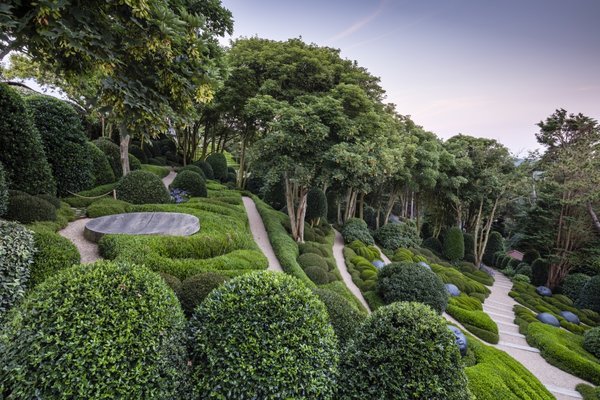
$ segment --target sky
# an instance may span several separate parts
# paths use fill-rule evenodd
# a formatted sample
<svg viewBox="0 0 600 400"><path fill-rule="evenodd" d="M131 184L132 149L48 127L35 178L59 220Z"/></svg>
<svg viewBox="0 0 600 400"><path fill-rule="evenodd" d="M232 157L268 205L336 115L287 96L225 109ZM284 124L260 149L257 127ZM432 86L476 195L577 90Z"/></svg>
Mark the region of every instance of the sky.
<svg viewBox="0 0 600 400"><path fill-rule="evenodd" d="M458 133L493 138L504 144L516 155L525 155L527 151L538 148L535 138L536 124L549 116L558 108L600 119L600 25L597 21L600 11L600 0L345 0L222 0L222 4L232 12L235 22L233 35L225 39L255 36L277 40L300 37L307 42L341 49L342 57L354 60L380 78L387 95L386 102L394 103L398 112L410 116L416 123L446 139Z"/></svg>

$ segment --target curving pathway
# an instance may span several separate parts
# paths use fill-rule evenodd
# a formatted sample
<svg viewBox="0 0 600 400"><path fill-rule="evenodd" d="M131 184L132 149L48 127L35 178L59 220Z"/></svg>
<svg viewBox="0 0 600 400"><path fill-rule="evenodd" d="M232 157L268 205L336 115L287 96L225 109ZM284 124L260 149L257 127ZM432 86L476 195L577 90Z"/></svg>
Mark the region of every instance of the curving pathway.
<svg viewBox="0 0 600 400"><path fill-rule="evenodd" d="M333 255L338 269L346 286L361 303L369 314L371 311L359 288L355 285L349 272L348 271L343 254L344 245L344 241L341 234L336 230L334 230L335 234L333 249Z"/></svg>
<svg viewBox="0 0 600 400"><path fill-rule="evenodd" d="M247 214L250 227L254 240L268 260L268 270L272 271L283 272L280 262L276 256L269 239L265 226L253 200L249 197L243 196L242 199Z"/></svg>

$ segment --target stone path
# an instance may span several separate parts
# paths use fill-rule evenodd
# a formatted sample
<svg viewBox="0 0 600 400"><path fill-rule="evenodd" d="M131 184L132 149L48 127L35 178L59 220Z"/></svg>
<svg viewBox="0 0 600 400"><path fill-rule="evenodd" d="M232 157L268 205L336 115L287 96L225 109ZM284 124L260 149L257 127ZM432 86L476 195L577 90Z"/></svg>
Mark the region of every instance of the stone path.
<svg viewBox="0 0 600 400"><path fill-rule="evenodd" d="M77 248L80 254L82 264L93 263L101 258L99 253L97 244L89 241L85 239L83 234L85 225L91 218L81 218L69 223L66 228L59 231L58 234L70 240Z"/></svg>
<svg viewBox="0 0 600 400"><path fill-rule="evenodd" d="M514 322L513 306L518 303L508 295L512 287L512 282L501 273L496 273L494 284L491 288L491 293L482 306L484 310L498 325L500 341L495 347L504 351L518 361L537 377L558 400L565 400L582 399L581 395L575 390L575 386L580 383L589 383L551 365L539 354L539 350L528 345L524 335L520 334L518 327Z"/></svg>
<svg viewBox="0 0 600 400"><path fill-rule="evenodd" d="M344 241L341 234L335 229L335 236L333 248L333 255L338 269L346 286L361 303L370 314L371 311L359 288L355 285L349 272L348 271L343 254L344 245Z"/></svg>
<svg viewBox="0 0 600 400"><path fill-rule="evenodd" d="M382 260L386 265L391 263L391 261L376 244L375 247L379 250L381 257Z"/></svg>
<svg viewBox="0 0 600 400"><path fill-rule="evenodd" d="M176 178L174 177L178 174L173 170L171 170L168 175L163 178L162 179L163 183L167 188L168 189L170 185L173 181Z"/></svg>
<svg viewBox="0 0 600 400"><path fill-rule="evenodd" d="M273 271L284 272L277 257L276 256L269 239L265 226L253 200L245 195L242 199L248 218L250 227L254 240L268 260L268 270Z"/></svg>

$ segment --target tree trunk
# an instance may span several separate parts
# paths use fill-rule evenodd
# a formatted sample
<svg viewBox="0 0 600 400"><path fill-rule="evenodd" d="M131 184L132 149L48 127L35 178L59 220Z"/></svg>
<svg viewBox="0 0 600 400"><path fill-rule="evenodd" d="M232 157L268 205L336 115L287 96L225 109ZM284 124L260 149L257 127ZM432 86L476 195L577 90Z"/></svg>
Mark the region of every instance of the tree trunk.
<svg viewBox="0 0 600 400"><path fill-rule="evenodd" d="M120 158L122 169L123 176L126 176L130 171L129 159L128 154L128 149L130 140L130 136L126 127L124 124L119 125L120 141Z"/></svg>
<svg viewBox="0 0 600 400"><path fill-rule="evenodd" d="M237 180L237 184L240 189L243 189L243 182L245 167L245 158L247 143L245 134L242 140L240 156L238 173Z"/></svg>
<svg viewBox="0 0 600 400"><path fill-rule="evenodd" d="M389 197L384 218L383 225L387 224L389 220L389 218L393 209L394 203L396 202L398 195L399 190L395 187Z"/></svg>
<svg viewBox="0 0 600 400"><path fill-rule="evenodd" d="M589 213L592 220L594 226L598 234L600 234L600 221L592 206L592 202L588 202L587 204L587 208L588 212Z"/></svg>

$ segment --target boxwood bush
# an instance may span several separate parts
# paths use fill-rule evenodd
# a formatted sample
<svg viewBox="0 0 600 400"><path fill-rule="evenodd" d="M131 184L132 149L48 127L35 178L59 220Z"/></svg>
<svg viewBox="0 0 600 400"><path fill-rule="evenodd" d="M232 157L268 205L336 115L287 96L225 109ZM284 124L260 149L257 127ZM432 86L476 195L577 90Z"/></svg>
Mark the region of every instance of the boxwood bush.
<svg viewBox="0 0 600 400"><path fill-rule="evenodd" d="M131 204L122 200L116 200L111 197L106 197L92 203L87 209L87 216L91 218L95 218L108 215L119 214L128 212L131 208Z"/></svg>
<svg viewBox="0 0 600 400"><path fill-rule="evenodd" d="M596 275L589 280L582 289L579 297L576 304L579 308L583 308L592 310L596 312L600 312L600 275Z"/></svg>
<svg viewBox="0 0 600 400"><path fill-rule="evenodd" d="M211 293L195 311L191 321L194 353L193 358L195 369L194 380L200 398L272 399L295 398L331 398L334 393L338 359L337 341L329 320L326 308L316 296L298 280L286 274L270 272L255 272L232 279Z"/></svg>
<svg viewBox="0 0 600 400"><path fill-rule="evenodd" d="M482 260L486 265L491 266L495 265L494 260L494 256L499 252L505 253L505 249L504 240L501 234L496 231L492 231L488 239Z"/></svg>
<svg viewBox="0 0 600 400"><path fill-rule="evenodd" d="M335 280L335 276L327 272L327 270L317 266L309 266L303 269L305 273L315 284L320 285L324 285Z"/></svg>
<svg viewBox="0 0 600 400"><path fill-rule="evenodd" d="M596 327L586 331L584 335L583 347L590 353L599 359L600 359L600 327Z"/></svg>
<svg viewBox="0 0 600 400"><path fill-rule="evenodd" d="M198 173L191 170L185 170L178 173L173 181L170 186L171 190L177 188L186 191L190 196L197 197L207 197L207 192L206 183L202 175Z"/></svg>
<svg viewBox="0 0 600 400"><path fill-rule="evenodd" d="M151 399L182 398L187 395L187 357L185 345L185 319L175 295L158 275L136 265L101 262L94 265L78 266L65 270L36 287L11 317L0 340L0 357L3 361L0 371L0 382L3 382L4 395L9 398L49 398L56 399L79 398L93 399L118 398L146 398Z"/></svg>
<svg viewBox="0 0 600 400"><path fill-rule="evenodd" d="M5 216L6 220L12 220L27 224L37 221L53 221L57 219L56 209L53 205L44 199L26 194L17 195L19 194L9 196L8 209Z"/></svg>
<svg viewBox="0 0 600 400"><path fill-rule="evenodd" d="M227 277L221 274L214 272L205 272L190 277L181 282L181 285L177 293L183 309L186 316L191 317L195 308L205 299L212 290L221 285L227 280Z"/></svg>
<svg viewBox="0 0 600 400"><path fill-rule="evenodd" d="M532 249L525 251L522 262L529 264L530 266L536 259L540 258L540 254L536 249Z"/></svg>
<svg viewBox="0 0 600 400"><path fill-rule="evenodd" d="M213 175L214 179L224 182L227 180L227 176L228 172L227 167L227 161L225 155L222 153L212 153L206 157L206 162L212 167Z"/></svg>
<svg viewBox="0 0 600 400"><path fill-rule="evenodd" d="M37 250L32 264L30 267L31 278L30 287L36 286L51 276L80 262L80 253L72 242L56 233L47 229L35 229L34 236L35 246Z"/></svg>
<svg viewBox="0 0 600 400"><path fill-rule="evenodd" d="M386 224L377 230L374 236L375 239L382 247L393 251L401 247L418 247L421 243L421 238L420 240L415 224L406 222L408 223L390 223Z"/></svg>
<svg viewBox="0 0 600 400"><path fill-rule="evenodd" d="M193 166L194 165L200 168L203 172L206 179L215 179L214 172L212 166L208 162L203 160L199 160L199 161L194 162Z"/></svg>
<svg viewBox="0 0 600 400"><path fill-rule="evenodd" d="M8 190L7 183L5 179L5 174L4 169L2 163L0 163L0 217L4 215L5 214L7 210L8 200Z"/></svg>
<svg viewBox="0 0 600 400"><path fill-rule="evenodd" d="M423 245L424 247L429 249L436 253L436 254L441 255L443 251L443 246L441 242L438 238L433 237L429 237L423 241Z"/></svg>
<svg viewBox="0 0 600 400"><path fill-rule="evenodd" d="M448 294L442 280L433 272L415 263L395 263L397 262L386 265L379 271L379 278L377 282L377 291L387 304L399 301L407 301L420 302L429 305L440 314L445 311L448 301Z"/></svg>
<svg viewBox="0 0 600 400"><path fill-rule="evenodd" d="M582 289L591 278L587 275L580 273L574 273L576 274L571 274L566 277L562 284L562 293L569 297L573 302L577 302L581 293Z"/></svg>
<svg viewBox="0 0 600 400"><path fill-rule="evenodd" d="M356 240L358 240L368 245L372 245L375 243L366 223L364 220L357 218L349 218L343 226L341 232L344 239L345 243L351 243Z"/></svg>
<svg viewBox="0 0 600 400"><path fill-rule="evenodd" d="M169 203L171 199L169 193L160 178L150 172L139 170L141 171L134 171L125 176L120 179L115 188L118 199L134 204L159 203Z"/></svg>
<svg viewBox="0 0 600 400"><path fill-rule="evenodd" d="M321 288L317 288L312 290L326 306L330 321L338 339L340 348L344 348L347 343L354 337L358 329L366 319L366 315L360 312L345 298L341 295L328 289Z"/></svg>
<svg viewBox="0 0 600 400"><path fill-rule="evenodd" d="M337 399L429 399L466 400L471 398L459 351L453 335L446 326L446 322L429 307L423 304L401 302L377 309L358 330L356 335L342 355Z"/></svg>
<svg viewBox="0 0 600 400"><path fill-rule="evenodd" d="M537 286L542 285L546 285L548 279L549 269L549 265L547 261L543 259L539 258L533 262L532 267L532 273L531 280L532 284Z"/></svg>
<svg viewBox="0 0 600 400"><path fill-rule="evenodd" d="M320 220L326 221L327 217L327 200L325 194L321 189L317 188L312 188L307 195L307 200L305 220L310 222L312 226Z"/></svg>
<svg viewBox="0 0 600 400"><path fill-rule="evenodd" d="M25 227L15 222L10 222L0 219L0 321L7 310L17 303L24 295L29 282L30 274L29 269L33 261L35 250L35 245L32 233Z"/></svg>
<svg viewBox="0 0 600 400"><path fill-rule="evenodd" d="M203 170L199 167L196 165L191 164L181 168L178 172L180 173L184 171L190 171L198 173L205 181L206 179L206 177Z"/></svg>
<svg viewBox="0 0 600 400"><path fill-rule="evenodd" d="M461 229L457 227L451 227L446 233L444 237L443 248L443 253L445 257L449 260L453 262L459 261L463 259L465 254L464 241L463 233Z"/></svg>

